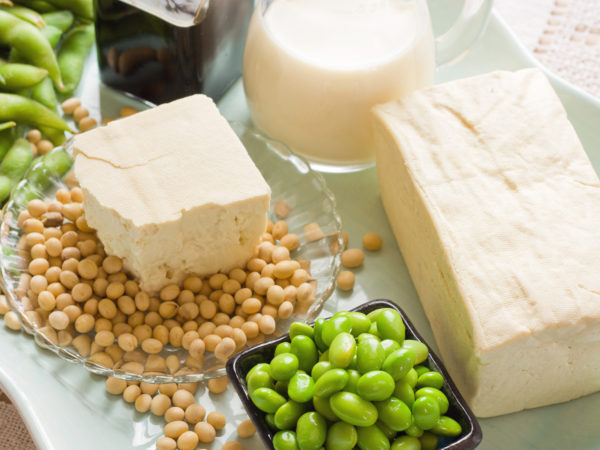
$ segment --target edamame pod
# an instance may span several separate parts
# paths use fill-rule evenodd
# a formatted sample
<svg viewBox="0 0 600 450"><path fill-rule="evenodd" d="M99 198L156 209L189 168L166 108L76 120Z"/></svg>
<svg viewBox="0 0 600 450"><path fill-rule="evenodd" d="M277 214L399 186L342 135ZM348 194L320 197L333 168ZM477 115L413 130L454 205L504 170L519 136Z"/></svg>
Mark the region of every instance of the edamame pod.
<svg viewBox="0 0 600 450"><path fill-rule="evenodd" d="M338 418L350 424L360 427L367 427L375 424L378 418L378 412L376 407L370 402L353 393L343 391L333 394L329 401L331 409Z"/></svg>
<svg viewBox="0 0 600 450"><path fill-rule="evenodd" d="M390 450L390 442L380 428L375 425L372 425L367 427L359 427L357 431L358 437L357 441L358 447L362 450Z"/></svg>
<svg viewBox="0 0 600 450"><path fill-rule="evenodd" d="M276 450L300 450L297 441L296 433L293 431L284 430L286 431L280 431L275 434L273 438L273 445Z"/></svg>
<svg viewBox="0 0 600 450"><path fill-rule="evenodd" d="M54 128L47 127L43 126L40 126L39 129L43 136L44 136L49 140L55 145L60 145L64 143L66 139L64 131Z"/></svg>
<svg viewBox="0 0 600 450"><path fill-rule="evenodd" d="M326 446L326 450L351 450L356 446L358 438L357 432L355 427L349 424L342 422L335 422L329 429L327 433Z"/></svg>
<svg viewBox="0 0 600 450"><path fill-rule="evenodd" d="M36 127L43 126L47 126L67 131L72 131L65 121L54 112L37 102L14 94L0 93L0 121L13 120L17 122L23 122Z"/></svg>
<svg viewBox="0 0 600 450"><path fill-rule="evenodd" d="M0 207L9 196L14 184L8 177L0 175Z"/></svg>
<svg viewBox="0 0 600 450"><path fill-rule="evenodd" d="M4 63L0 62L0 77L4 78L4 83L0 83L0 89L8 91L15 91L33 86L39 83L47 76L48 72L44 69L29 64L11 63Z"/></svg>
<svg viewBox="0 0 600 450"><path fill-rule="evenodd" d="M42 17L46 25L50 25L60 30L64 33L72 26L74 20L74 16L72 12L67 10L63 10L61 11L55 11L42 14Z"/></svg>
<svg viewBox="0 0 600 450"><path fill-rule="evenodd" d="M14 143L0 164L0 175L4 175L15 182L21 179L31 163L33 159L33 154L30 143L26 140L22 138L18 138Z"/></svg>
<svg viewBox="0 0 600 450"><path fill-rule="evenodd" d="M14 130L14 126L12 127L6 128L0 132L0 162L13 145L15 138L13 131ZM14 121L8 121L7 124L14 124Z"/></svg>
<svg viewBox="0 0 600 450"><path fill-rule="evenodd" d="M313 411L303 414L297 421L296 433L299 446L301 450L318 450L325 443L327 435L327 425L325 419L318 412Z"/></svg>
<svg viewBox="0 0 600 450"><path fill-rule="evenodd" d="M48 77L39 83L34 86L31 91L31 98L54 112L57 108L58 104L55 91L52 82Z"/></svg>
<svg viewBox="0 0 600 450"><path fill-rule="evenodd" d="M56 7L69 10L73 12L77 16L88 21L93 21L94 17L93 0L49 0L49 2Z"/></svg>
<svg viewBox="0 0 600 450"><path fill-rule="evenodd" d="M0 11L0 43L14 47L29 61L47 70L49 76L58 88L62 89L63 85L57 60L52 47L48 41L40 31L34 26L4 11Z"/></svg>
<svg viewBox="0 0 600 450"><path fill-rule="evenodd" d="M64 87L58 89L63 93L72 93L78 85L82 75L85 61L90 49L94 42L94 28L92 24L84 27L77 27L68 32L65 36L58 55L58 63L64 84Z"/></svg>
<svg viewBox="0 0 600 450"><path fill-rule="evenodd" d="M4 11L9 13L24 21L28 22L33 25L39 28L42 28L46 25L41 15L36 11L20 5L10 6L0 5L0 11Z"/></svg>
<svg viewBox="0 0 600 450"><path fill-rule="evenodd" d="M20 4L28 7L41 13L50 12L56 10L56 8L46 0L19 0Z"/></svg>
<svg viewBox="0 0 600 450"><path fill-rule="evenodd" d="M40 30L41 34L45 37L52 48L55 48L58 44L62 35L62 31L55 27L50 25L48 25ZM9 57L9 61L15 63L29 63L28 59L16 48L13 47L10 52Z"/></svg>

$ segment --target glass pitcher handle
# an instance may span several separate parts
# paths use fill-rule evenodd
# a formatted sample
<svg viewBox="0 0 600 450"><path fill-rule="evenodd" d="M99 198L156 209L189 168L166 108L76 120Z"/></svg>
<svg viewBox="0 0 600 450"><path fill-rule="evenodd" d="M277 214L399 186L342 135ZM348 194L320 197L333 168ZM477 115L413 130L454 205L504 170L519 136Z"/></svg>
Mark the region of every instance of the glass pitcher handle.
<svg viewBox="0 0 600 450"><path fill-rule="evenodd" d="M451 64L464 55L471 47L484 30L491 13L493 0L465 0L462 10L458 18L451 28L440 36L436 38L436 58L438 67Z"/></svg>

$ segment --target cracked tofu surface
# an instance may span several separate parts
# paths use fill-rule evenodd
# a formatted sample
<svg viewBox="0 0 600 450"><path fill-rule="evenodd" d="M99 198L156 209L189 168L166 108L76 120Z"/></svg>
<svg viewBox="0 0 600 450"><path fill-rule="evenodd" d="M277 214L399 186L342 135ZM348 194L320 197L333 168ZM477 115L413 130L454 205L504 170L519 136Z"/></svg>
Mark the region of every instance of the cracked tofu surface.
<svg viewBox="0 0 600 450"><path fill-rule="evenodd" d="M446 364L452 376L478 416L492 416L568 400L600 390L600 190L600 182L555 92L540 70L530 69L516 72L497 72L421 90L400 101L376 107L377 167L384 206Z"/></svg>
<svg viewBox="0 0 600 450"><path fill-rule="evenodd" d="M96 229L108 252L124 259L126 269L138 277L143 288L153 293L168 283L181 281L185 274L205 275L242 266L251 256L265 229L270 199L270 189L237 137L209 97L195 95L139 113L76 136L74 144L75 174L86 196L84 207L88 223Z"/></svg>

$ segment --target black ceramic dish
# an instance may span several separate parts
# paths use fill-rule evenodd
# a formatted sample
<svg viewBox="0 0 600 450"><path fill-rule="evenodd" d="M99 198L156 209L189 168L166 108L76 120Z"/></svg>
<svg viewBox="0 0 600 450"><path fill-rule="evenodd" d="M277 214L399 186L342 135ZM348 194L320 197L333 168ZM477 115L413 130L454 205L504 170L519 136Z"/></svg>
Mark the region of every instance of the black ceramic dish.
<svg viewBox="0 0 600 450"><path fill-rule="evenodd" d="M273 357L276 346L283 341L289 341L289 334L277 339L260 344L241 352L230 359L227 364L227 373L248 413L264 443L268 449L274 450L272 440L274 433L265 422L265 414L254 406L249 396L245 382L246 373L256 364L270 361ZM460 436L452 438L440 437L440 449L449 450L462 450L473 449L481 442L482 432L477 420L454 384L441 361L429 347L428 367L439 372L443 375L445 382L442 390L449 400L450 406L446 415L458 421L463 431ZM393 308L400 313L406 327L406 339L414 339L426 343L400 308L389 300L373 300L352 310L367 314L375 309L384 308Z"/></svg>

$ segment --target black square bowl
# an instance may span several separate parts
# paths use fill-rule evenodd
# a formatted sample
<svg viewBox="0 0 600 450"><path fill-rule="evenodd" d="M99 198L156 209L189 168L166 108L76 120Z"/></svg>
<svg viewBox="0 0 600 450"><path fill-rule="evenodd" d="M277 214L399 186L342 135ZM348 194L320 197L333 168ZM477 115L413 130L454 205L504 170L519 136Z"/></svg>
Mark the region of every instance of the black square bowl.
<svg viewBox="0 0 600 450"><path fill-rule="evenodd" d="M445 380L442 390L449 400L449 408L446 414L456 420L462 427L462 434L454 438L440 437L439 448L446 450L463 450L472 449L478 446L482 439L482 433L479 423L461 395L441 361L416 330L401 308L389 300L380 299L368 302L352 310L366 314L374 310L382 308L392 308L399 312L406 327L406 338L420 341L427 345L429 350L428 363L429 368L442 374ZM268 449L274 450L272 440L275 433L270 429L265 420L265 414L254 406L250 398L245 381L246 375L253 366L259 363L268 362L273 358L276 346L280 343L289 340L289 333L279 338L257 345L239 353L230 359L227 364L227 373L256 429Z"/></svg>

